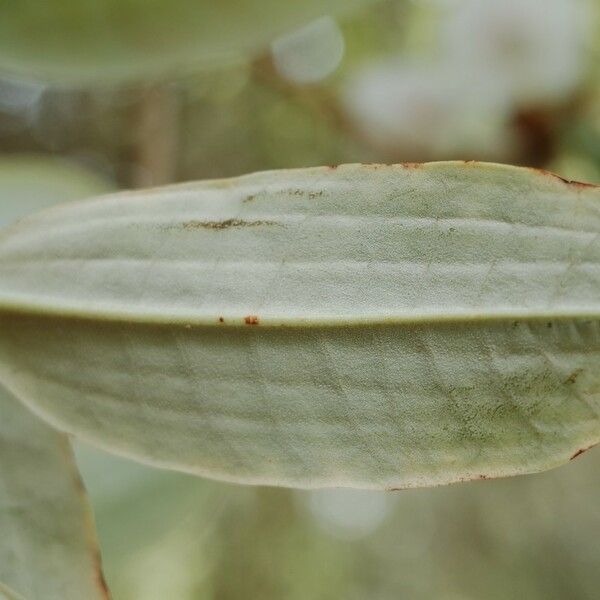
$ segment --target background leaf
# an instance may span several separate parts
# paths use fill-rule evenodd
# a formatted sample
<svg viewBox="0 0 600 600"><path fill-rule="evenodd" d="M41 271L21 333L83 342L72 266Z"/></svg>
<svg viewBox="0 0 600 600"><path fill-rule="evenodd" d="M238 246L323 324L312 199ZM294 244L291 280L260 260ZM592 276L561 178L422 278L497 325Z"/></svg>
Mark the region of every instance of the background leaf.
<svg viewBox="0 0 600 600"><path fill-rule="evenodd" d="M0 68L17 75L36 76L64 81L95 83L99 80L145 77L167 73L172 77L175 68L216 68L262 50L276 37L311 20L331 12L345 12L370 1L364 0L182 0L167 2L161 0L49 0L43 3L32 0L22 0L17 3L3 3L0 9Z"/></svg>
<svg viewBox="0 0 600 600"><path fill-rule="evenodd" d="M34 416L15 399L0 389L0 529L2 536L0 546L0 580L27 599L72 600L108 598L108 592L102 576L91 511L75 465L67 437L53 430Z"/></svg>
<svg viewBox="0 0 600 600"><path fill-rule="evenodd" d="M1 583L0 584L0 600L23 600L22 597Z"/></svg>
<svg viewBox="0 0 600 600"><path fill-rule="evenodd" d="M85 169L63 159L37 155L14 155L0 159L0 227L3 227L29 214L57 204L100 194L114 189L107 180Z"/></svg>
<svg viewBox="0 0 600 600"><path fill-rule="evenodd" d="M18 594L0 584L0 597L15 600L19 598L57 600L107 598L108 593L103 580L91 511L74 462L69 442L65 435L51 429L22 406L0 386L0 532L0 581L17 590ZM16 155L0 160L0 228L30 213L63 201L78 199L110 189L109 182L67 161L48 157Z"/></svg>
<svg viewBox="0 0 600 600"><path fill-rule="evenodd" d="M526 169L477 164L443 163L420 166L350 167L281 172L126 194L51 210L23 222L0 238L0 351L3 382L46 419L110 450L152 463L234 481L308 487L333 486L400 488L531 472L559 465L600 441L598 291L600 268L598 189Z"/></svg>

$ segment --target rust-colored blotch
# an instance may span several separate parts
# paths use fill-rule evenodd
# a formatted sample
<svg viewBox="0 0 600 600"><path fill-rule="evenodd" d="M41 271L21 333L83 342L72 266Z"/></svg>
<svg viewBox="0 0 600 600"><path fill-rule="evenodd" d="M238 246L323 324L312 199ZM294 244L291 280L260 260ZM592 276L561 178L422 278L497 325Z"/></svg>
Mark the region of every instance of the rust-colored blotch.
<svg viewBox="0 0 600 600"><path fill-rule="evenodd" d="M580 449L571 456L570 460L573 460L577 458L589 450L597 445L598 444L592 444L594 445L584 448Z"/></svg>

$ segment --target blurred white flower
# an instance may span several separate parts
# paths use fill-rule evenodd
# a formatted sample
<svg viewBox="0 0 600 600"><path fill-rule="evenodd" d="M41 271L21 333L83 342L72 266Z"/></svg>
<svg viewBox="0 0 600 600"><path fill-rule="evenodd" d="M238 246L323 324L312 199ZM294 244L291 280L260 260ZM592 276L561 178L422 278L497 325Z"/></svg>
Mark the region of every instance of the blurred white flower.
<svg viewBox="0 0 600 600"><path fill-rule="evenodd" d="M470 73L473 79L497 81L502 84L507 94L518 104L548 103L563 99L578 85L585 70L585 38L590 20L591 4L586 0L464 0L451 4L441 22L441 39L443 55L450 69Z"/></svg>
<svg viewBox="0 0 600 600"><path fill-rule="evenodd" d="M456 73L441 65L409 64L396 60L370 66L357 74L345 87L342 100L347 112L357 127L371 144L395 157L410 160L445 158L451 157L501 159L509 144L504 127L509 109L507 98L490 84L480 86L464 78L463 73Z"/></svg>
<svg viewBox="0 0 600 600"><path fill-rule="evenodd" d="M330 17L325 16L314 21L302 28L279 38L273 42L271 47L274 64L279 74L286 79L294 83L302 84L318 82L332 73L339 65L343 57L345 49L344 37L336 21Z"/></svg>
<svg viewBox="0 0 600 600"><path fill-rule="evenodd" d="M474 158L488 160L502 160L509 158L515 142L511 119L520 109L554 104L567 98L579 85L586 69L586 43L592 8L588 0L436 0L443 8L439 27L441 51L438 63L408 63L400 58L370 66L357 74L343 90L343 105L357 128L372 145L395 159L410 160L457 158Z"/></svg>
<svg viewBox="0 0 600 600"><path fill-rule="evenodd" d="M310 492L309 501L309 508L318 523L332 535L341 539L353 540L361 538L375 531L389 514L391 508L388 497L380 492L345 489L329 489Z"/></svg>

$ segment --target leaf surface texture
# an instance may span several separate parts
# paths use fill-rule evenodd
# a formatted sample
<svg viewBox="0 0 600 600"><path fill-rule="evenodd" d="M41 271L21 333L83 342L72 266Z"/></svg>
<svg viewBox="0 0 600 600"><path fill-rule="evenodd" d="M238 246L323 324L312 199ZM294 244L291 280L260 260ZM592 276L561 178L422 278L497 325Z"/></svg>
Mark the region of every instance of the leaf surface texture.
<svg viewBox="0 0 600 600"><path fill-rule="evenodd" d="M52 429L0 388L0 598L38 600L58 600L105 599L109 597L102 575L94 525L90 506L77 471L67 436Z"/></svg>
<svg viewBox="0 0 600 600"><path fill-rule="evenodd" d="M472 163L433 163L425 165L349 166L275 172L110 196L56 208L25 220L0 237L0 375L10 389L47 420L105 448L150 463L233 481L305 487L348 486L382 489L430 485L543 470L557 465L600 441L600 195L598 189L527 169Z"/></svg>

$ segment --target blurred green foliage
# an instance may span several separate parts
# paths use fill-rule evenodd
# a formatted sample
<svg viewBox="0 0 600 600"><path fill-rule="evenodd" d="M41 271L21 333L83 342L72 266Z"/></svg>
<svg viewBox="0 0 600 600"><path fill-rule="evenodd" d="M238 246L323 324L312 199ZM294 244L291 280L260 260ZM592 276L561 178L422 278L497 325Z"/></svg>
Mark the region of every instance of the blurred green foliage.
<svg viewBox="0 0 600 600"><path fill-rule="evenodd" d="M255 598L276 599L398 598L463 600L520 598L554 600L595 598L600 584L600 556L596 534L600 531L600 509L595 499L600 491L599 455L592 451L564 467L537 475L386 494L351 490L294 491L285 489L242 487L144 467L78 446L80 467L95 507L107 578L117 600L177 598L182 600Z"/></svg>
<svg viewBox="0 0 600 600"><path fill-rule="evenodd" d="M113 191L112 184L93 172L57 157L46 157L38 155L19 155L0 158L0 188L2 196L7 199L0 204L0 227L6 226L30 213L48 208L59 203L73 201Z"/></svg>
<svg viewBox="0 0 600 600"><path fill-rule="evenodd" d="M68 0L21 1L0 3L0 68L16 75L45 77L58 82L95 84L99 81L114 81L154 77L181 70L213 68L238 61L268 44L275 36L329 12L345 12L370 0L228 0L217 2L209 0Z"/></svg>
<svg viewBox="0 0 600 600"><path fill-rule="evenodd" d="M182 180L227 176L257 170L355 162L383 162L455 159L488 159L555 169L564 177L600 181L600 115L600 82L598 70L600 11L595 0L572 0L573 11L563 28L571 33L555 43L558 52L576 45L561 71L549 71L539 78L540 91L524 90L526 102L520 101L519 78L509 86L491 64L484 79L480 65L461 59L459 68L448 59L444 30L455 3L438 0L415 3L404 0L388 0L362 10L339 23L345 42L345 54L336 71L317 83L302 85L280 76L268 51L260 58L210 72L202 72L165 81L65 89L40 83L0 80L0 152L45 152L70 156L116 179L119 184L127 187ZM397 133L387 141L373 135L372 119L362 100L358 117L348 107L348 95L361 86L364 74L378 69L384 74L369 108L382 116L383 130ZM531 52L520 61L535 71L540 52L546 51L547 40L532 39ZM495 56L500 68L510 72L512 62L503 63L502 44ZM528 18L535 22L536 0L527 0L524 5L534 3ZM563 82L566 67L578 74ZM574 19L579 13L586 26L581 28ZM551 55L546 63L558 62ZM555 35L549 23L548 36ZM406 124L416 123L414 132Z"/></svg>

